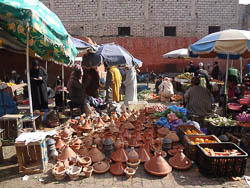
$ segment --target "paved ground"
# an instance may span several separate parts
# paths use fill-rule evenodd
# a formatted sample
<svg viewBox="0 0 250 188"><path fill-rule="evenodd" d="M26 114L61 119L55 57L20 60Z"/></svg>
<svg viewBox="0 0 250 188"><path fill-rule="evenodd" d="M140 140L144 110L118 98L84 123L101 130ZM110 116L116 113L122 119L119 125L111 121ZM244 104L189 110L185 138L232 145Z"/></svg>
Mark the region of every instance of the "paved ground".
<svg viewBox="0 0 250 188"><path fill-rule="evenodd" d="M88 178L81 177L78 181L70 181L69 177L67 177L62 181L56 181L51 173L51 169L45 174L41 174L31 175L27 181L22 181L22 177L25 176L18 173L18 167L16 163L15 156L15 149L13 145L8 147L4 147L5 160L4 164L0 164L0 188L25 188L46 187L50 188L57 187L69 187L73 188L76 187L99 188L122 188L133 187L137 188L141 187L146 188L187 188L192 187L199 188L197 187L216 188L231 188L238 187L243 188L247 187L245 180L237 181L233 181L230 179L218 178L220 179L208 178L204 177L199 173L196 165L194 163L190 170L186 171L179 171L173 170L173 172L166 177L162 178L152 176L145 172L143 165L139 167L135 175L132 179L127 179L127 176L116 177L112 175L108 172L102 175L93 174L92 177ZM250 160L249 158L246 171L246 175L250 176ZM50 167L53 165L50 162Z"/></svg>

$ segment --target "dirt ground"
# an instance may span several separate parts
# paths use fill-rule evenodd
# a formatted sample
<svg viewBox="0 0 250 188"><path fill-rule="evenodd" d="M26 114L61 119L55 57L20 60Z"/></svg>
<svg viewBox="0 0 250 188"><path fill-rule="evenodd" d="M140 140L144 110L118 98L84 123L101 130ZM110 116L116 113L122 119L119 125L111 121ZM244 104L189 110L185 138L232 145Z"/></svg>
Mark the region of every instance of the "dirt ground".
<svg viewBox="0 0 250 188"><path fill-rule="evenodd" d="M13 146L3 146L4 157L5 160L3 164L0 164L0 188L25 188L46 187L50 188L57 187L83 187L87 186L89 188L108 188L133 187L137 188L141 187L148 188L187 188L192 187L225 188L229 188L238 187L243 188L248 187L245 180L237 181L232 181L231 179L221 178L207 178L200 174L196 165L194 163L191 169L186 171L181 171L173 170L171 174L163 178L156 177L152 176L145 172L143 165L141 164L133 178L129 179L125 176L116 177L112 175L108 172L102 175L92 174L93 175L89 178L80 177L80 179L72 182L68 176L62 181L56 181L51 173L51 167L53 166L53 162L49 161L49 166L46 174L39 174L29 175L29 179L26 181L21 180L25 174L18 174L18 166L16 162L15 147ZM247 166L245 175L250 176L250 159L248 158Z"/></svg>

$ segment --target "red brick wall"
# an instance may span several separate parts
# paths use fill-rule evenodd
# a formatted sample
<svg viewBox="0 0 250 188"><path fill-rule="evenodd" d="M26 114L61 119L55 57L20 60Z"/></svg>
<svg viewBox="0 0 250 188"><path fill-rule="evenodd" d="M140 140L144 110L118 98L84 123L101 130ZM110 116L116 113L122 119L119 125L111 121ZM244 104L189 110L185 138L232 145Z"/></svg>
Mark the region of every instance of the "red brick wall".
<svg viewBox="0 0 250 188"><path fill-rule="evenodd" d="M163 59L162 55L170 51L182 48L186 48L198 39L194 37L189 38L183 37L153 37L155 38L147 37L141 37L137 38L129 37L109 37L111 38L106 37L104 38L93 38L93 40L99 44L109 43L113 42L122 46L130 52L134 56L139 59L143 61L143 66L140 70L146 72L146 71L165 72L182 72L190 60L176 59ZM10 73L14 69L25 78L24 71L26 67L26 56L22 55L0 50L1 67L0 76L1 79L5 74ZM61 75L61 66L56 64L52 62L48 62L48 70L49 80L48 82L50 86L55 83L57 75ZM191 59L196 64L201 61L205 64L212 63L215 59ZM68 68L65 68L65 78L66 82L69 76L72 69ZM225 71L225 61L216 59L220 64L221 69ZM245 60L243 66L245 72L247 72L246 63L247 65L247 60ZM239 69L239 61L234 61L234 65ZM45 63L41 62L41 66L45 67Z"/></svg>

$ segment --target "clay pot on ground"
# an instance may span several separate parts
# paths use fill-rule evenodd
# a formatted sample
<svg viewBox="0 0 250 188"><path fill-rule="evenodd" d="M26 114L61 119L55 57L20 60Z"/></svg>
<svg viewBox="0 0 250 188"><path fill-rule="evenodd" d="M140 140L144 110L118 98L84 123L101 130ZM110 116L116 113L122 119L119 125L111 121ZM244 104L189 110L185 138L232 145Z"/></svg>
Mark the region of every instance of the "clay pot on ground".
<svg viewBox="0 0 250 188"><path fill-rule="evenodd" d="M60 150L64 145L65 147L65 145L64 141L60 138L59 137L56 141L56 145L55 143L56 149Z"/></svg>
<svg viewBox="0 0 250 188"><path fill-rule="evenodd" d="M135 151L134 147L131 147L131 149L128 154L127 157L128 155L128 161L134 163L138 162L139 160L139 156L137 152Z"/></svg>
<svg viewBox="0 0 250 188"><path fill-rule="evenodd" d="M139 158L141 161L143 163L151 159L152 158L152 154L145 149L145 144L143 144L139 147L138 152Z"/></svg>
<svg viewBox="0 0 250 188"><path fill-rule="evenodd" d="M124 125L122 127L122 129L130 129L128 130L133 129L135 128L133 124L129 122L128 122L124 123Z"/></svg>
<svg viewBox="0 0 250 188"><path fill-rule="evenodd" d="M110 116L113 120L117 120L118 118L117 113L115 112L111 112L111 116Z"/></svg>
<svg viewBox="0 0 250 188"><path fill-rule="evenodd" d="M126 162L128 159L127 155L128 155L126 151L125 152L124 147L122 144L119 149L112 153L110 157L113 161L118 162L116 161Z"/></svg>
<svg viewBox="0 0 250 188"><path fill-rule="evenodd" d="M141 134L140 130L136 130L134 134L135 134L136 138L136 139L138 142L142 142L144 139L142 135Z"/></svg>
<svg viewBox="0 0 250 188"><path fill-rule="evenodd" d="M96 145L93 145L91 150L88 152L88 156L91 157L92 162L96 162L101 161L105 159L105 157L104 153L103 153L98 149L97 149Z"/></svg>
<svg viewBox="0 0 250 188"><path fill-rule="evenodd" d="M92 162L91 158L88 156L80 156L82 157L78 157L77 160L79 165L83 167L88 166L90 166Z"/></svg>
<svg viewBox="0 0 250 188"><path fill-rule="evenodd" d="M124 169L124 172L128 178L131 178L136 172L137 171L133 168L127 167Z"/></svg>
<svg viewBox="0 0 250 188"><path fill-rule="evenodd" d="M167 136L170 132L168 128L164 127L163 127L159 129L158 128L157 132L159 136L159 137L163 137Z"/></svg>
<svg viewBox="0 0 250 188"><path fill-rule="evenodd" d="M173 142L179 142L180 140L176 133L174 132L176 131L170 131L170 132L167 136L168 139L169 137L172 141Z"/></svg>
<svg viewBox="0 0 250 188"><path fill-rule="evenodd" d="M60 166L56 165L52 170L52 174L53 174L56 180L63 180L65 178L66 174L66 170L64 166Z"/></svg>
<svg viewBox="0 0 250 188"><path fill-rule="evenodd" d="M102 119L104 122L108 122L110 119L110 118L107 114L103 116Z"/></svg>
<svg viewBox="0 0 250 188"><path fill-rule="evenodd" d="M136 139L136 137L134 134L131 139L129 141L129 146L132 147L138 147L139 145L139 144Z"/></svg>
<svg viewBox="0 0 250 188"><path fill-rule="evenodd" d="M61 135L62 138L67 138L71 136L72 134L71 130L67 127L65 127L62 131L60 135Z"/></svg>
<svg viewBox="0 0 250 188"><path fill-rule="evenodd" d="M168 157L167 156L167 153L165 151L161 150L158 150L154 152L154 155L156 155L156 152L160 151L161 152L161 156L164 158Z"/></svg>
<svg viewBox="0 0 250 188"><path fill-rule="evenodd" d="M76 158L76 153L68 146L64 146L62 149L61 153L58 155L58 159L62 161L64 161L69 158L71 157Z"/></svg>
<svg viewBox="0 0 250 188"><path fill-rule="evenodd" d="M80 128L83 132L88 133L90 133L93 129L91 125L91 120L90 119L86 119L85 123L83 124L85 125L80 126Z"/></svg>
<svg viewBox="0 0 250 188"><path fill-rule="evenodd" d="M140 158L137 162L131 162L127 161L126 163L128 164L126 165L132 168L137 169L141 161L140 162Z"/></svg>
<svg viewBox="0 0 250 188"><path fill-rule="evenodd" d="M122 162L118 161L117 162L111 165L110 169L110 173L116 176L120 176L124 174L124 171L125 167Z"/></svg>
<svg viewBox="0 0 250 188"><path fill-rule="evenodd" d="M91 176L93 171L93 167L91 166L87 166L82 169L82 170L85 176L86 177L90 177Z"/></svg>
<svg viewBox="0 0 250 188"><path fill-rule="evenodd" d="M131 138L131 134L129 132L127 128L125 130L124 128L123 134L123 138L127 139Z"/></svg>
<svg viewBox="0 0 250 188"><path fill-rule="evenodd" d="M100 161L95 163L94 163L92 167L93 167L93 171L98 174L102 174L107 172L110 168L110 164L106 161Z"/></svg>
<svg viewBox="0 0 250 188"><path fill-rule="evenodd" d="M123 143L119 137L116 139L116 142L114 144L116 150L120 148L121 144L123 144Z"/></svg>
<svg viewBox="0 0 250 188"><path fill-rule="evenodd" d="M86 136L85 138L84 136L83 142L85 146L89 149L92 147L93 142L93 138L90 136Z"/></svg>
<svg viewBox="0 0 250 188"><path fill-rule="evenodd" d="M79 178L80 172L81 174L82 167L78 166L70 166L67 172L67 173L69 176L71 180L78 180Z"/></svg>
<svg viewBox="0 0 250 188"><path fill-rule="evenodd" d="M82 147L77 151L79 152L77 152L79 156L86 156L87 155L89 150L84 146L86 145L82 145Z"/></svg>
<svg viewBox="0 0 250 188"><path fill-rule="evenodd" d="M157 151L155 156L148 161L144 163L144 167L147 172L153 175L158 176L165 176L172 171L172 168L162 156L161 151Z"/></svg>
<svg viewBox="0 0 250 188"><path fill-rule="evenodd" d="M183 150L182 149L178 149L177 153L173 156L175 157L171 157L169 160L170 165L175 168L179 170L184 170L189 169L192 165L192 164L191 160L187 158L183 152Z"/></svg>
<svg viewBox="0 0 250 188"><path fill-rule="evenodd" d="M153 141L152 148L154 151L158 150L162 150L162 141L158 138L157 138Z"/></svg>
<svg viewBox="0 0 250 188"><path fill-rule="evenodd" d="M168 149L168 153L170 156L174 156L177 152L179 150L175 149L170 149L169 151Z"/></svg>

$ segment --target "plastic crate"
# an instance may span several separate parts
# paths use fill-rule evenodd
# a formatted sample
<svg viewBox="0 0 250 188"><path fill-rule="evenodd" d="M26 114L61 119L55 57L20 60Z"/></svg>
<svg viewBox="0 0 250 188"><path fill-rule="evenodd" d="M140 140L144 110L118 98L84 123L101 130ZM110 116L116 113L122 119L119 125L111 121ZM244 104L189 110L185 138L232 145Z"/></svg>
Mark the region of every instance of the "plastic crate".
<svg viewBox="0 0 250 188"><path fill-rule="evenodd" d="M193 131L191 130L194 130L200 134L195 134L195 135L200 135L205 135L205 134L194 126L192 125L181 125L177 127L177 134L182 142L183 142L183 139L186 134L185 135L185 131L189 129L189 130ZM193 133L189 135L194 135Z"/></svg>
<svg viewBox="0 0 250 188"><path fill-rule="evenodd" d="M230 142L227 142L223 143L216 143L198 144L197 163L199 170L199 172L206 176L213 177L240 177L244 175L246 168L246 166L248 154L240 148L235 144ZM238 151L242 153L242 155L238 156L210 156L201 148L205 148L206 147L212 149L215 151L219 152L224 150L225 149L237 149Z"/></svg>
<svg viewBox="0 0 250 188"><path fill-rule="evenodd" d="M241 131L241 127L239 126L216 126L208 122L206 122L206 126L209 132L209 133L214 135L219 136L228 132L237 132Z"/></svg>
<svg viewBox="0 0 250 188"><path fill-rule="evenodd" d="M196 138L203 138L204 140L207 139L214 141L218 142L216 143L221 143L221 142L216 136L212 135L185 135L183 141L184 149L185 147L184 151L187 157L192 160L195 161L197 160L197 153L198 149L197 145L199 144L192 144L191 141L195 141Z"/></svg>

